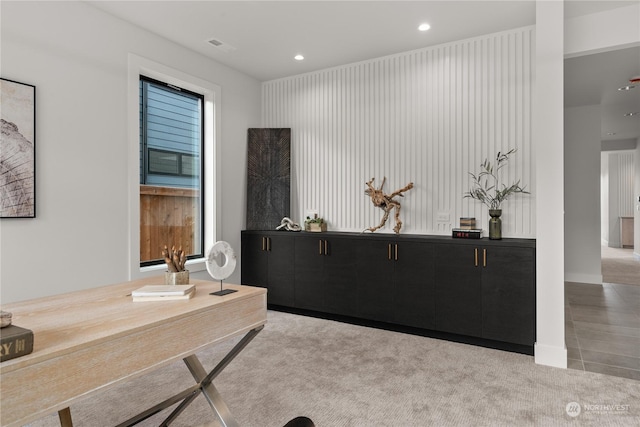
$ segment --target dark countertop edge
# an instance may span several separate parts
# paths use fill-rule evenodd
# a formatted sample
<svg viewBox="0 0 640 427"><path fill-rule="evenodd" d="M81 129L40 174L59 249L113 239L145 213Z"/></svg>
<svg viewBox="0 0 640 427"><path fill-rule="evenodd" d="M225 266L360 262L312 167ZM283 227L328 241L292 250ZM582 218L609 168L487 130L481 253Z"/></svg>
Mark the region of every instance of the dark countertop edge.
<svg viewBox="0 0 640 427"><path fill-rule="evenodd" d="M364 239L380 240L397 242L406 241L417 241L435 243L451 243L471 245L475 245L479 244L486 245L513 246L527 247L536 248L536 239L530 238L504 238L500 240L492 240L487 237L479 239L454 238L449 235L404 234L395 235L390 233L350 232L337 231L317 232L308 232L302 231L298 232L279 230L242 230L242 233L254 233L274 235L294 234L307 237L314 237L321 238L322 236L331 237L345 237L352 238L356 237Z"/></svg>

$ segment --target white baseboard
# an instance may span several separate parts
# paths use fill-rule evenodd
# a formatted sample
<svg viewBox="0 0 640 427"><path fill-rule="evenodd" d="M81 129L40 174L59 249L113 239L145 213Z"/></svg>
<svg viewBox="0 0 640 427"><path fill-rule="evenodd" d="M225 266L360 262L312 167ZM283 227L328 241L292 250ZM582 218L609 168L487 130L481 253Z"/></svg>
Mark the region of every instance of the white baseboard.
<svg viewBox="0 0 640 427"><path fill-rule="evenodd" d="M565 281L568 282L586 283L595 284L603 284L603 276L601 275L582 274L578 273L565 273Z"/></svg>
<svg viewBox="0 0 640 427"><path fill-rule="evenodd" d="M534 347L534 362L537 364L567 369L567 351L565 347L559 347L539 344L537 342Z"/></svg>

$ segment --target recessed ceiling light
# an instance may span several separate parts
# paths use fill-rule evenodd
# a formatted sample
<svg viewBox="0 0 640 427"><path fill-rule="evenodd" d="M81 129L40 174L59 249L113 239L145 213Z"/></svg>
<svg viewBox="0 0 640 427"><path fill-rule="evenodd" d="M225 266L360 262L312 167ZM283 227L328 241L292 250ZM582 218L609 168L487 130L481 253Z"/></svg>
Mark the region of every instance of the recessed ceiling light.
<svg viewBox="0 0 640 427"><path fill-rule="evenodd" d="M620 91L626 91L631 90L637 87L634 85L626 85L628 86L624 86L617 89Z"/></svg>
<svg viewBox="0 0 640 427"><path fill-rule="evenodd" d="M304 58L304 56L300 54L299 54L295 56L294 59L300 61L302 61Z"/></svg>
<svg viewBox="0 0 640 427"><path fill-rule="evenodd" d="M424 24L419 25L418 30L421 31L426 31L430 29L431 28L429 24L425 23L422 23Z"/></svg>
<svg viewBox="0 0 640 427"><path fill-rule="evenodd" d="M640 112L627 112L629 113L625 113L624 116L629 117L637 115L640 115Z"/></svg>

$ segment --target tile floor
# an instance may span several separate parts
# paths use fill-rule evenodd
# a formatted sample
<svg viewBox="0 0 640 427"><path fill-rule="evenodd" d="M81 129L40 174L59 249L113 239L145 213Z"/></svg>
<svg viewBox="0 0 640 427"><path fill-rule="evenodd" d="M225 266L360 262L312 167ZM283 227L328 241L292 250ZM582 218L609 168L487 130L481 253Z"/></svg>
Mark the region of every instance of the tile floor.
<svg viewBox="0 0 640 427"><path fill-rule="evenodd" d="M568 368L575 369L640 380L640 286L606 283L602 285L565 282L565 336L568 353Z"/></svg>

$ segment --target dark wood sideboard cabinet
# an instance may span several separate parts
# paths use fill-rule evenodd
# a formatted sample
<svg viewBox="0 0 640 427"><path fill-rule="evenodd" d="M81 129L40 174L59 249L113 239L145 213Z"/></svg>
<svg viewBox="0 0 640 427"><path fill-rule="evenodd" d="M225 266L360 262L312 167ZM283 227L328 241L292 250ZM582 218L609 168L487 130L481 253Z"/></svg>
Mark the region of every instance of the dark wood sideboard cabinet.
<svg viewBox="0 0 640 427"><path fill-rule="evenodd" d="M377 234L371 233L326 232L320 233L272 231L243 231L241 241L241 283L268 288L267 300L270 308L461 342L533 355L535 333L535 239L456 239L446 236Z"/></svg>

